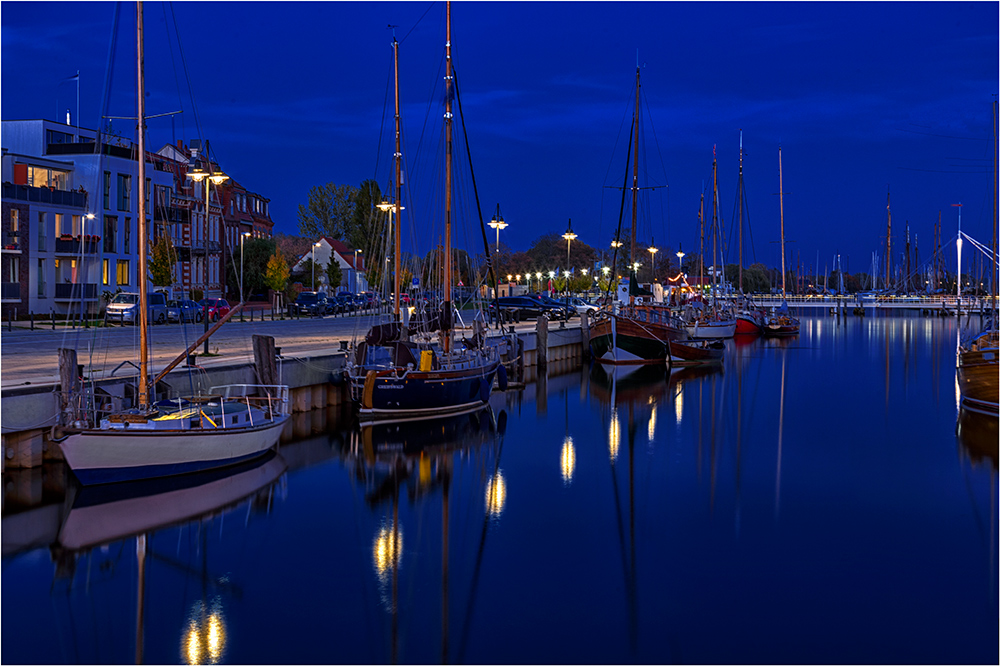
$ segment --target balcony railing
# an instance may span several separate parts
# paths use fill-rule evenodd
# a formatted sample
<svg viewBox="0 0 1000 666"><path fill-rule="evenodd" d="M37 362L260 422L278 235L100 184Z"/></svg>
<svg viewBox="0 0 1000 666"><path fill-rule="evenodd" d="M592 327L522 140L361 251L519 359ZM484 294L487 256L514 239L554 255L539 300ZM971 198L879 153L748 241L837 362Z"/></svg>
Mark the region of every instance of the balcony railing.
<svg viewBox="0 0 1000 666"><path fill-rule="evenodd" d="M17 232L4 232L0 242L0 246L4 250L13 250L20 251L21 247L20 238Z"/></svg>
<svg viewBox="0 0 1000 666"><path fill-rule="evenodd" d="M157 205L154 210L154 220L158 222L185 223L190 223L190 211L188 210L171 206L166 208Z"/></svg>
<svg viewBox="0 0 1000 666"><path fill-rule="evenodd" d="M3 283L0 286L0 299L5 300L20 300L20 283Z"/></svg>
<svg viewBox="0 0 1000 666"><path fill-rule="evenodd" d="M2 196L6 199L70 206L82 209L86 206L86 193L77 191L68 191L51 189L47 187L37 187L7 183L3 183Z"/></svg>
<svg viewBox="0 0 1000 666"><path fill-rule="evenodd" d="M80 300L82 293L82 298L88 300L93 300L97 298L98 284L55 284L55 300Z"/></svg>
<svg viewBox="0 0 1000 666"><path fill-rule="evenodd" d="M55 252L62 254L81 254L81 245L83 254L96 254L98 251L100 236L83 236L83 240L79 237L69 238L63 237L55 239Z"/></svg>

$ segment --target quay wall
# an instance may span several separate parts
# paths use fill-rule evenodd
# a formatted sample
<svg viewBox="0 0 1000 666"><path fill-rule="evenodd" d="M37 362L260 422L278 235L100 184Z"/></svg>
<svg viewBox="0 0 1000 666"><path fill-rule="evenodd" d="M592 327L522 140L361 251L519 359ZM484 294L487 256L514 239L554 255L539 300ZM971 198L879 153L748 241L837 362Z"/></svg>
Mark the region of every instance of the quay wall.
<svg viewBox="0 0 1000 666"><path fill-rule="evenodd" d="M62 453L57 444L50 439L59 409L59 384L48 383L4 389L0 395L0 425L2 429L2 469L28 469L40 466L46 461L62 460ZM346 406L350 401L347 384L335 379L346 366L346 351L319 351L312 354L279 357L280 382L290 387L290 411L294 414L331 407ZM259 384L253 363L240 362L235 364L192 368L181 367L168 374L158 385L157 394L160 398L205 393L212 387L230 384ZM586 327L577 325L548 329L546 347L540 359L537 333L533 331L517 332L524 349L524 367L532 368L542 362L558 362L582 357L589 346ZM120 400L133 395L135 375L118 378L101 380L94 383L97 389ZM536 372L525 373L526 380L535 377Z"/></svg>

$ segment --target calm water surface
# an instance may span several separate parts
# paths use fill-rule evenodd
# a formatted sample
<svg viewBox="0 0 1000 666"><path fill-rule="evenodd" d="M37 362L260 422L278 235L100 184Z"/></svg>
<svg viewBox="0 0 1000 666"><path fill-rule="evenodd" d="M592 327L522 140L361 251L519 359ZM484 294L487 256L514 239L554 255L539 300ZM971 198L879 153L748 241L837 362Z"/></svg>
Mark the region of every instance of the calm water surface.
<svg viewBox="0 0 1000 666"><path fill-rule="evenodd" d="M948 318L806 316L799 338L729 342L723 370L608 374L599 367L557 366L523 391L494 395L490 412L416 425L355 430L340 414L302 414L280 456L218 478L105 492L73 491L65 502L16 511L7 500L3 519L2 660L6 663L208 662L213 663L538 663L998 663L996 420L959 416L954 368L956 323Z"/></svg>

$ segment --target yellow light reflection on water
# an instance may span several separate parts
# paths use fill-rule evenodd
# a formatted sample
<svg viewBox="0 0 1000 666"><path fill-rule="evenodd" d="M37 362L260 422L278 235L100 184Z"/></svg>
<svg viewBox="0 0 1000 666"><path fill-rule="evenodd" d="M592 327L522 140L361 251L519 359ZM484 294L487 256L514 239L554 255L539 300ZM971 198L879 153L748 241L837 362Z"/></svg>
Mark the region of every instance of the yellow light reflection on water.
<svg viewBox="0 0 1000 666"><path fill-rule="evenodd" d="M373 550L375 568L380 579L384 579L388 574L391 567L399 567L402 550L402 533L399 527L394 530L383 524L375 540Z"/></svg>
<svg viewBox="0 0 1000 666"><path fill-rule="evenodd" d="M620 421L619 421L617 409L612 409L611 418L609 429L608 441L610 457L612 462L616 461L619 451L621 435Z"/></svg>
<svg viewBox="0 0 1000 666"><path fill-rule="evenodd" d="M648 437L649 441L653 441L655 437L655 432L657 415L657 411L655 405L652 410L648 424Z"/></svg>
<svg viewBox="0 0 1000 666"><path fill-rule="evenodd" d="M565 484L567 485L571 482L575 467L575 449L573 443L572 437L566 436L562 449L560 462L561 464L562 476Z"/></svg>
<svg viewBox="0 0 1000 666"><path fill-rule="evenodd" d="M486 490L486 506L488 514L492 517L499 517L503 510L506 499L506 485L501 471L498 469L496 473L489 483Z"/></svg>
<svg viewBox="0 0 1000 666"><path fill-rule="evenodd" d="M683 389L679 388L675 396L674 400L676 424L680 426L682 421L683 407Z"/></svg>
<svg viewBox="0 0 1000 666"><path fill-rule="evenodd" d="M222 613L221 600L217 598L212 601L210 610L202 601L196 603L189 614L188 624L182 640L182 649L186 664L218 664L222 659L226 643L226 631Z"/></svg>

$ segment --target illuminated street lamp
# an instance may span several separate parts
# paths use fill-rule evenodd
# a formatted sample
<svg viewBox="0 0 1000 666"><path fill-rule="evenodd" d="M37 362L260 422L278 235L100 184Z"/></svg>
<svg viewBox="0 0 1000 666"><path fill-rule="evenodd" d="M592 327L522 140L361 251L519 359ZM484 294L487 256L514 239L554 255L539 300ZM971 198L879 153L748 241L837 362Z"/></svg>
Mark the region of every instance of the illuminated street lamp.
<svg viewBox="0 0 1000 666"><path fill-rule="evenodd" d="M492 219L488 224L492 228L496 230L496 252L499 253L499 233L501 229L505 229L508 225L504 220L500 210L499 204L497 204L496 212Z"/></svg>
<svg viewBox="0 0 1000 666"><path fill-rule="evenodd" d="M240 276L240 281L239 285L240 293L240 303L244 303L244 286L243 288L244 280L244 238L251 236L251 232L242 232L240 238L240 253L241 257ZM242 320L242 312L241 314L241 322Z"/></svg>
<svg viewBox="0 0 1000 666"><path fill-rule="evenodd" d="M655 255L659 250L655 246L655 240L651 238L651 244L648 249L651 255L651 263L652 261L651 270L651 281L655 283Z"/></svg>
<svg viewBox="0 0 1000 666"><path fill-rule="evenodd" d="M570 251L571 241L578 236L572 231L571 224L571 217L568 223L568 227L566 232L561 236L567 240L567 258L566 267L568 270L570 263Z"/></svg>
<svg viewBox="0 0 1000 666"><path fill-rule="evenodd" d="M685 255L682 249L682 245L683 244L679 243L679 248L675 255L678 257L679 267L679 271L682 271L682 261Z"/></svg>
<svg viewBox="0 0 1000 666"><path fill-rule="evenodd" d="M406 208L397 202L390 202L386 200L382 200L377 206L380 210L389 214L390 226L393 223L392 212L395 211L397 216L395 229L390 228L390 233L394 240L394 252L395 262L394 266L398 266L400 262L400 246L399 213ZM401 278L399 270L394 270L394 275L393 310L394 314L398 319L399 315L400 280ZM388 256L385 262L389 262Z"/></svg>
<svg viewBox="0 0 1000 666"><path fill-rule="evenodd" d="M209 218L210 191L208 186L210 182L218 186L230 178L221 171L215 172L197 167L185 174L192 180L199 183L205 181L204 185L205 201L203 231L204 229L203 242L205 250L203 269L203 310L204 332L208 332L209 324L207 290L208 286L208 265L209 261L208 252ZM209 342L207 336L204 342L204 355L209 354Z"/></svg>
<svg viewBox="0 0 1000 666"><path fill-rule="evenodd" d="M537 281L538 281L538 291L541 291L541 285L542 273L540 272L536 272L535 276Z"/></svg>

